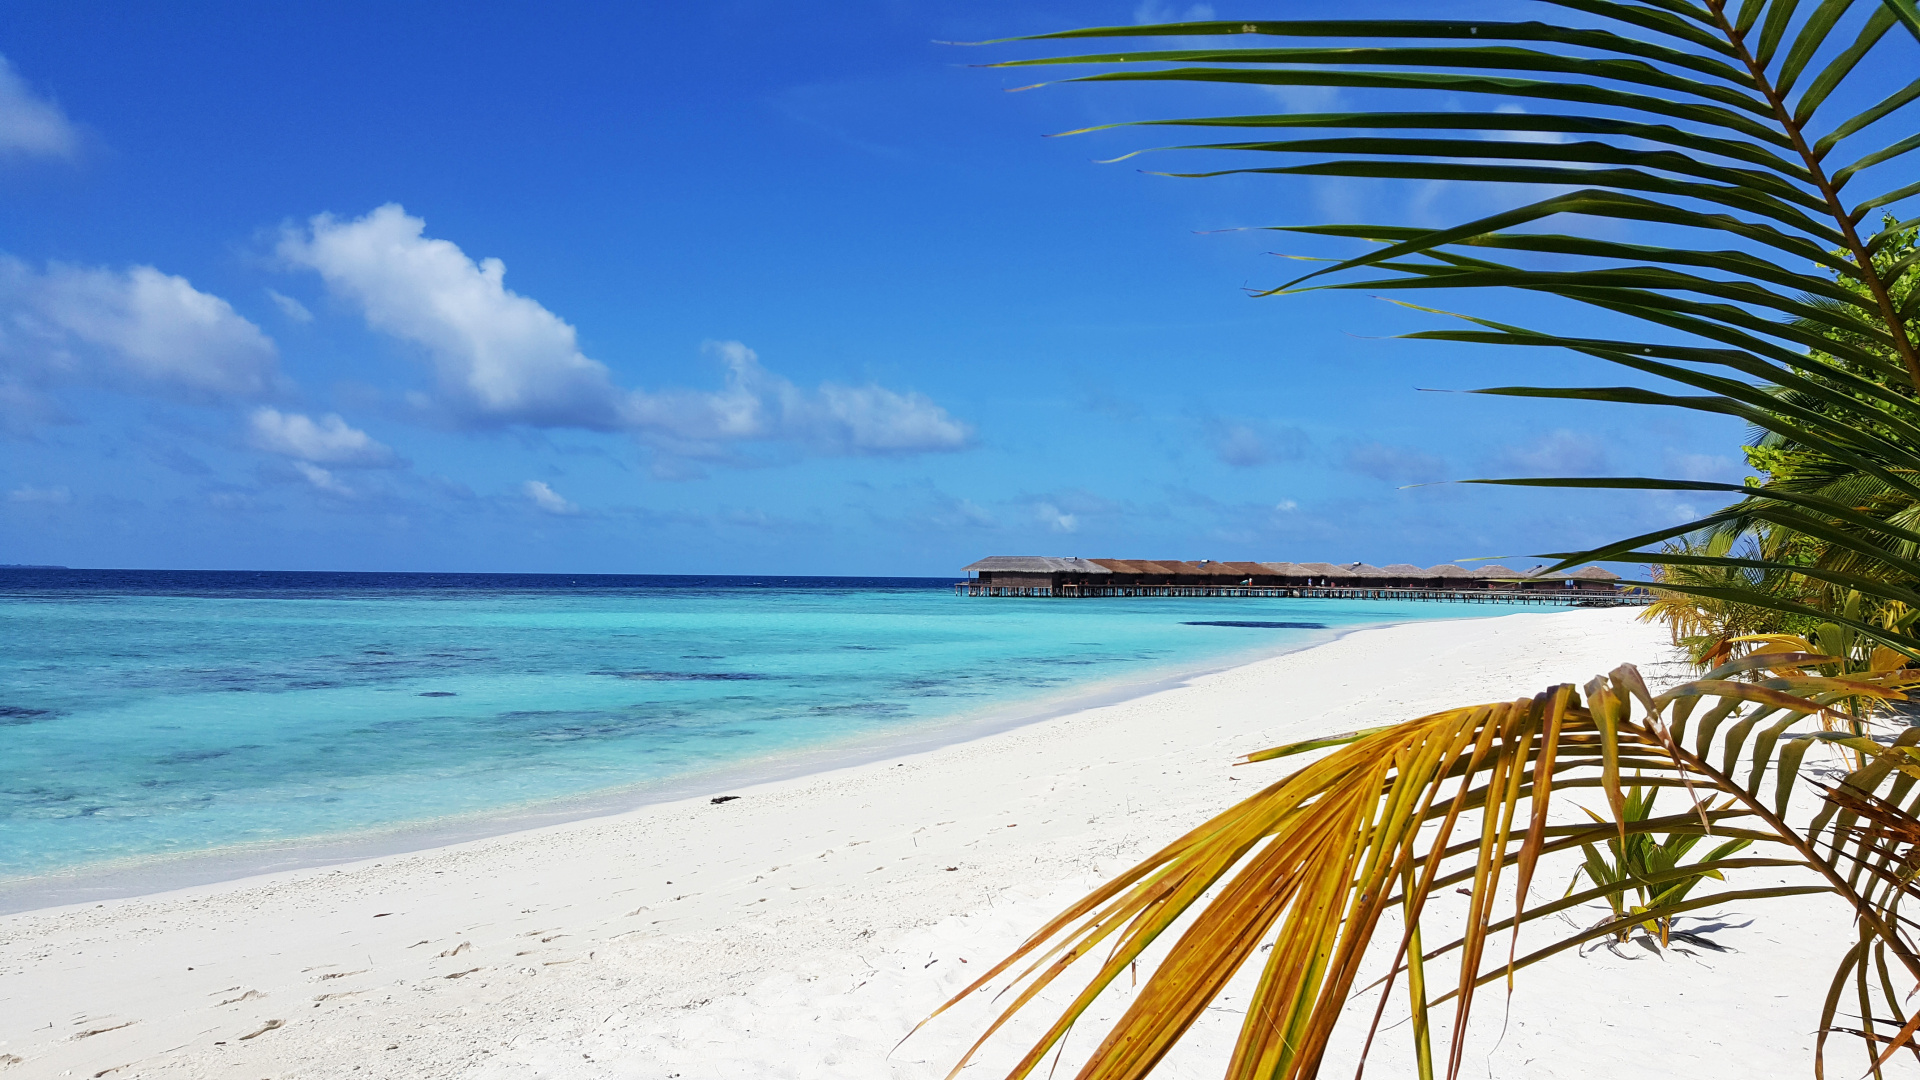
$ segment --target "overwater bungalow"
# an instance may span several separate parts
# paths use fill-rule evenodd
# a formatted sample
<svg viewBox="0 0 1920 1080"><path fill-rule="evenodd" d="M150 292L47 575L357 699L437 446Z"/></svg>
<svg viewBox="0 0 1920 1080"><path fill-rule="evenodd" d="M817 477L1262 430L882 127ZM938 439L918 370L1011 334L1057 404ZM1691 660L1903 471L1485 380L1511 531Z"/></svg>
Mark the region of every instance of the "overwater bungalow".
<svg viewBox="0 0 1920 1080"><path fill-rule="evenodd" d="M1025 596L1132 596L1155 595L1206 596L1340 596L1350 598L1409 599L1492 598L1496 596L1577 599L1619 597L1618 575L1598 567L1586 567L1572 573L1547 571L1542 565L1521 573L1500 564L1469 569L1448 563L1424 569L1404 562L1379 567L1364 563L1142 560L1045 556L991 556L963 568L972 577L961 585L968 595Z"/></svg>

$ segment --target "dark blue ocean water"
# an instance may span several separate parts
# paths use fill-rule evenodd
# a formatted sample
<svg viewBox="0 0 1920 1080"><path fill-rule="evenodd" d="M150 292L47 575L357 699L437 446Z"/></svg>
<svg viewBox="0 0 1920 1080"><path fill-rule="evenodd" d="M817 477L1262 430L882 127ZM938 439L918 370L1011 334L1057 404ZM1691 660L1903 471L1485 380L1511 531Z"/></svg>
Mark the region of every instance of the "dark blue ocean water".
<svg viewBox="0 0 1920 1080"><path fill-rule="evenodd" d="M656 786L705 772L926 730L943 722L1116 680L1215 666L1238 657L1284 651L1365 623L1503 614L1497 607L1257 599L1030 600L956 598L947 579L0 570L0 879L21 879L126 860L346 835L456 817L486 817L595 793Z"/></svg>

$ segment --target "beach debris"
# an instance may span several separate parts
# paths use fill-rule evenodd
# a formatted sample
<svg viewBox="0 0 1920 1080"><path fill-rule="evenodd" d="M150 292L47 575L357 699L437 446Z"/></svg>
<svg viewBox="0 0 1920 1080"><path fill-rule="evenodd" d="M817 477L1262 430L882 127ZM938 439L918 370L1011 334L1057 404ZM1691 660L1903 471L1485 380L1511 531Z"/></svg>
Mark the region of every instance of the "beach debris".
<svg viewBox="0 0 1920 1080"><path fill-rule="evenodd" d="M950 866L945 868L945 872L953 872L959 869L957 866Z"/></svg>
<svg viewBox="0 0 1920 1080"><path fill-rule="evenodd" d="M257 990L251 989L236 997L221 1001L216 1007L252 1000L265 998L267 995Z"/></svg>
<svg viewBox="0 0 1920 1080"><path fill-rule="evenodd" d="M22 1063L25 1059L17 1055L8 1053L6 1054L0 1054L0 1066L9 1066Z"/></svg>
<svg viewBox="0 0 1920 1080"><path fill-rule="evenodd" d="M736 801L742 797L728 795L724 796L715 797L710 800L711 804L717 805L732 801Z"/></svg>
<svg viewBox="0 0 1920 1080"><path fill-rule="evenodd" d="M463 941L458 945L436 955L440 958L455 956L470 950L472 946L470 941Z"/></svg>
<svg viewBox="0 0 1920 1080"><path fill-rule="evenodd" d="M365 973L371 969L362 969L354 971L323 974L316 977L315 981L323 981L348 977L354 975Z"/></svg>
<svg viewBox="0 0 1920 1080"><path fill-rule="evenodd" d="M89 1029L70 1036L73 1041L129 1027L138 1022L137 1020L130 1020L114 1025Z"/></svg>
<svg viewBox="0 0 1920 1080"><path fill-rule="evenodd" d="M463 971L449 974L441 977L444 979L458 979L481 970L480 966Z"/></svg>
<svg viewBox="0 0 1920 1080"><path fill-rule="evenodd" d="M269 1032L285 1026L286 1021L282 1019L271 1019L266 1021L262 1027L246 1035L240 1037L241 1041L250 1040Z"/></svg>

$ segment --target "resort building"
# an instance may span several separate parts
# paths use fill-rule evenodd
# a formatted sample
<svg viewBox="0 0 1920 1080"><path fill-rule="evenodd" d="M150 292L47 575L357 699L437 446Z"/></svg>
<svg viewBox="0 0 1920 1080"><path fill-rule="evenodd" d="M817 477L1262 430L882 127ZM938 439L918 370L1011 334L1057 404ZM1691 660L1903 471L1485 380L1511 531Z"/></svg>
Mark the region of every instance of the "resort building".
<svg viewBox="0 0 1920 1080"><path fill-rule="evenodd" d="M1373 595L1435 599L1506 594L1512 596L1602 599L1621 596L1618 574L1593 565L1573 572L1550 572L1542 565L1520 573L1500 564L1469 569L1451 563L1423 569L1403 562L1380 567L1360 562L1342 564L1281 562L1088 559L1078 557L990 556L963 568L972 577L961 586L970 595L1033 596L1197 595Z"/></svg>

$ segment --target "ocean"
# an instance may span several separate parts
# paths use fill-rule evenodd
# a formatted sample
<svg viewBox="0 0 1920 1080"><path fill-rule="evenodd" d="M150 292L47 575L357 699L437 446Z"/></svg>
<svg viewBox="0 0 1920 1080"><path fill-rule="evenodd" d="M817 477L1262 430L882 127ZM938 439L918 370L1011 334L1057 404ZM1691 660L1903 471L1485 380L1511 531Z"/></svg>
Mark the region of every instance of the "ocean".
<svg viewBox="0 0 1920 1080"><path fill-rule="evenodd" d="M124 882L192 858L224 857L232 871L290 866L318 857L458 837L712 790L750 778L862 760L1035 718L1065 706L1312 644L1363 624L1507 614L1500 606L1261 599L967 599L954 596L949 579L0 570L0 890L111 870Z"/></svg>

